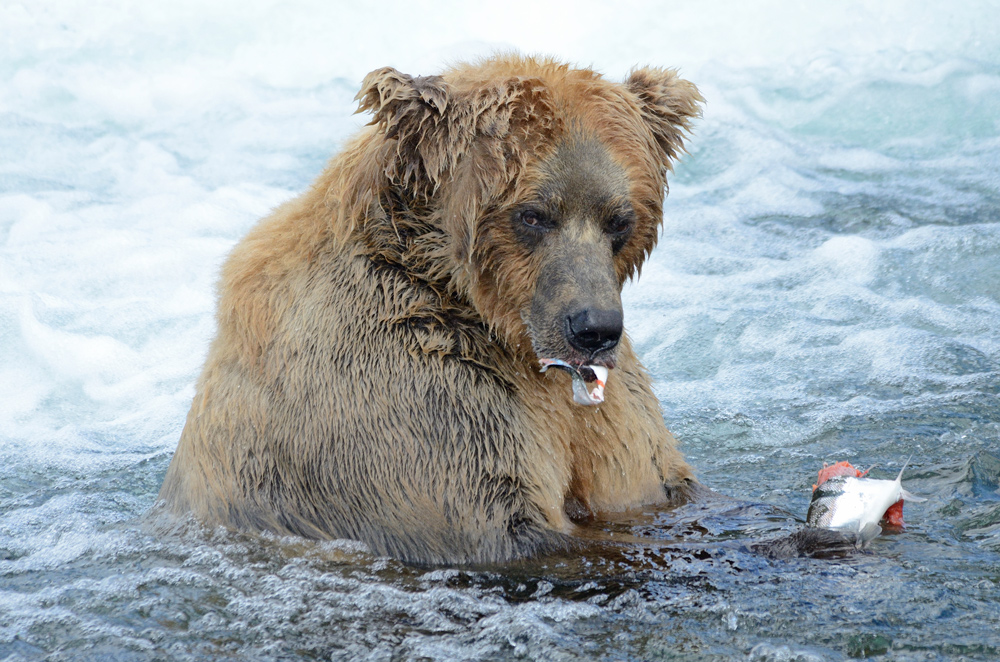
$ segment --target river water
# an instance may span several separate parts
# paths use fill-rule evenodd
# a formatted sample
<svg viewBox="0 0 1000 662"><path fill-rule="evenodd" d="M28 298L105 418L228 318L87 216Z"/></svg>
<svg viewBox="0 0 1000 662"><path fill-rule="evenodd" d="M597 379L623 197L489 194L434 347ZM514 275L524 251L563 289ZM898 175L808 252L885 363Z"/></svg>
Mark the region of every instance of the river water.
<svg viewBox="0 0 1000 662"><path fill-rule="evenodd" d="M684 9L627 3L610 15L601 4L545 5L511 2L501 17L462 6L390 4L377 11L315 3L4 3L0 17L0 660L745 660L994 660L1000 657L1000 36L996 3L837 3L836 7L773 2L708 2ZM616 534L672 540L673 546L627 544L482 571L414 568L370 556L360 545L241 535L189 525L169 536L153 534L145 522L179 435L213 327L213 284L225 253L266 211L304 188L363 118L350 116L363 73L388 63L412 74L434 73L448 59L486 53L497 47L546 52L622 77L633 64L679 65L709 101L673 179L660 246L625 296L626 327L652 375L667 420L703 482L737 500L623 515L597 524ZM802 525L816 472L824 463L845 459L890 479L912 455L903 483L928 501L905 506L906 529L881 535L866 552L839 558L770 559L747 550L750 542L791 533Z"/></svg>

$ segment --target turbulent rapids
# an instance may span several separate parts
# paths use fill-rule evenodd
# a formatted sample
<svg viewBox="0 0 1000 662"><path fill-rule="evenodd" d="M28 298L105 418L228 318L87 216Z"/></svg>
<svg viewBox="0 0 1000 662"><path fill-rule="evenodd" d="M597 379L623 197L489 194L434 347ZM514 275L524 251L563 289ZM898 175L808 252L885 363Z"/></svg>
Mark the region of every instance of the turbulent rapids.
<svg viewBox="0 0 1000 662"><path fill-rule="evenodd" d="M804 10L795 3L668 7L640 16L585 3L573 17L544 6L517 6L487 22L460 5L422 16L400 3L372 15L346 6L319 16L316 6L214 3L208 8L57 3L0 6L0 506L0 660L657 659L837 660L884 655L899 659L997 659L1000 655L1000 495L1000 292L1000 124L1000 14L992 3L873 9L868 2ZM306 186L357 125L352 98L365 71L392 63L414 73L438 71L443 60L487 53L497 46L552 52L621 80L633 64L677 65L707 98L705 113L671 179L667 217L658 245L623 299L626 333L651 374L666 420L702 481L735 500L623 514L592 523L610 544L502 569L414 568L379 559L354 543L246 536L184 524L171 536L152 535L146 521L176 444L213 328L214 287L221 259L256 219ZM850 456L894 476L912 453L905 486L928 501L907 509L906 530L880 534L863 553L846 558L771 560L746 550L744 543L800 530L817 466ZM544 18L544 31L523 17Z"/></svg>

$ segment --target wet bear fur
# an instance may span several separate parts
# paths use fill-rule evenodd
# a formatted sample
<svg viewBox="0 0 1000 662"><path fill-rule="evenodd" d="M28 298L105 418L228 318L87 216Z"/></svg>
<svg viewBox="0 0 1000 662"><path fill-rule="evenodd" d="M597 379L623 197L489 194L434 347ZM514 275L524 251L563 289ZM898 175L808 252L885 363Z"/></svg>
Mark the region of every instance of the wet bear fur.
<svg viewBox="0 0 1000 662"><path fill-rule="evenodd" d="M624 334L567 331L568 319L620 319L620 292L654 247L662 217L667 175L702 100L695 86L667 69L637 69L622 83L545 59L503 56L416 79L388 67L368 74L357 98L374 119L337 155L310 189L263 219L234 249L221 273L217 327L187 421L159 495L170 513L193 515L206 524L326 539L349 538L365 542L374 553L421 564L502 562L554 549L573 541L594 514L683 499L694 479L665 424L648 377ZM583 408L572 401L569 375L557 369L539 373L539 357L611 367L604 405Z"/></svg>

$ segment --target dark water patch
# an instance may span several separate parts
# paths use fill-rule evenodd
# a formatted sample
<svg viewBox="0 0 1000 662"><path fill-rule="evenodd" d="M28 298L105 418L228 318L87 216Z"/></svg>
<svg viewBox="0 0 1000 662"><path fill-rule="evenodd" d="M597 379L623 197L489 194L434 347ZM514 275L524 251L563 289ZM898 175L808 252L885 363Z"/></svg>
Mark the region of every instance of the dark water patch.
<svg viewBox="0 0 1000 662"><path fill-rule="evenodd" d="M931 474L931 479L948 492L948 498L939 508L936 514L953 523L955 536L960 540L966 540L994 551L1000 551L1000 463L1000 458L995 451L978 450L963 462L944 466Z"/></svg>
<svg viewBox="0 0 1000 662"><path fill-rule="evenodd" d="M929 399L923 402L906 402L913 395L890 390L870 395L882 396L882 400L873 399L868 405L902 400L898 409L867 414L846 414L828 422L806 442L822 456L823 449L852 448L863 448L880 453L894 449L904 455L919 451L922 446L934 447L942 435L986 426L1000 419L1000 405L992 393L980 393L952 394L940 400Z"/></svg>
<svg viewBox="0 0 1000 662"><path fill-rule="evenodd" d="M949 486L955 495L978 501L989 501L1000 502L1000 458L995 451L981 449L976 451L966 460L958 465L953 465L939 472L943 484Z"/></svg>
<svg viewBox="0 0 1000 662"><path fill-rule="evenodd" d="M749 226L759 228L774 236L801 245L812 237L813 245L830 235L855 235L875 240L888 239L923 226L959 227L994 223L1000 220L1000 195L994 181L980 181L981 172L940 171L936 165L917 172L891 172L817 171L812 175L822 181L821 190L811 195L823 211L808 215L768 214L749 217L742 221ZM857 185L842 191L838 181L852 182Z"/></svg>

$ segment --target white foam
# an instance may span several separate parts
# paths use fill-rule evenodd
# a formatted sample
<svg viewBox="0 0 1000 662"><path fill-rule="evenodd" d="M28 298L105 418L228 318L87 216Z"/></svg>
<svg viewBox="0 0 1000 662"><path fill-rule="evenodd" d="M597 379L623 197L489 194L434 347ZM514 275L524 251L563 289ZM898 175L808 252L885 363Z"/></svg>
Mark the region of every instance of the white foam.
<svg viewBox="0 0 1000 662"><path fill-rule="evenodd" d="M879 250L872 241L859 236L836 236L829 239L813 252L813 257L824 268L829 270L833 278L838 281L846 281L858 284L866 284L873 280L878 270L878 258Z"/></svg>

